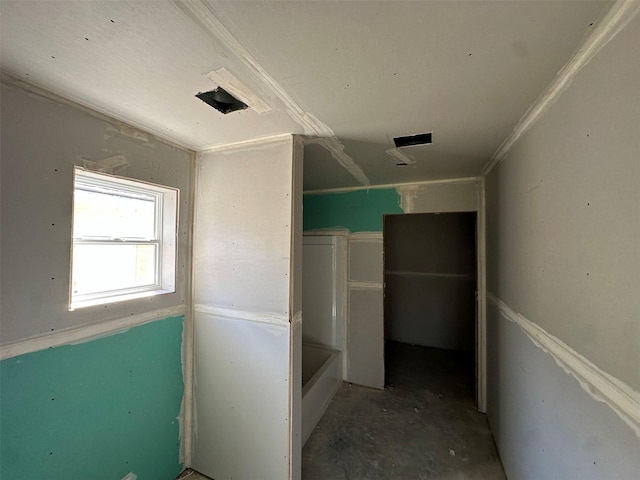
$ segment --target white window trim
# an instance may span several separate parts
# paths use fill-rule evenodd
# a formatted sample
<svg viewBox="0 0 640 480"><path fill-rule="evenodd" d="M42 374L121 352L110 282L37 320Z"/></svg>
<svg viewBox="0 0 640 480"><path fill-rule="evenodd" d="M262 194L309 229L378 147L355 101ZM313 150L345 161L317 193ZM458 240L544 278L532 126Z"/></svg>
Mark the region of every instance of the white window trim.
<svg viewBox="0 0 640 480"><path fill-rule="evenodd" d="M91 172L79 167L74 168L74 193L79 182L91 189L103 186L134 194L152 195L156 197L156 227L157 231L154 239L124 238L72 238L72 249L71 262L73 262L73 248L75 244L117 244L121 245L132 244L136 245L149 244L156 245L157 250L156 265L156 280L154 284L138 287L126 288L81 295L73 295L72 263L70 270L69 310L147 297L175 292L179 193L178 189L102 173Z"/></svg>

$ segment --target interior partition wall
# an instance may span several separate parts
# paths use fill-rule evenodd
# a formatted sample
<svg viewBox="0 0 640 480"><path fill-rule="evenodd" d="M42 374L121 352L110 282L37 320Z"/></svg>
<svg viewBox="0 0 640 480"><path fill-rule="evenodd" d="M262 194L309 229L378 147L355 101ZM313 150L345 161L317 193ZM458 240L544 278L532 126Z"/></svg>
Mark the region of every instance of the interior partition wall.
<svg viewBox="0 0 640 480"><path fill-rule="evenodd" d="M198 158L194 257L195 371L193 468L216 479L269 478L277 479L300 478L301 436L301 266L302 254L301 199L302 148L294 136L282 136L261 142L202 154Z"/></svg>

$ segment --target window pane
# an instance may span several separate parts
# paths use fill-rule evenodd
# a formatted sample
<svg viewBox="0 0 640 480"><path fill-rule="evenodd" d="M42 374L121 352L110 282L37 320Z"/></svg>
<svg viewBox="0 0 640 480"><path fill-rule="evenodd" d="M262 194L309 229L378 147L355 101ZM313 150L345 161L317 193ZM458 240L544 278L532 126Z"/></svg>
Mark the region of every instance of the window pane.
<svg viewBox="0 0 640 480"><path fill-rule="evenodd" d="M156 245L115 245L75 244L73 250L73 270L72 274L73 284L73 296L152 285L156 284Z"/></svg>
<svg viewBox="0 0 640 480"><path fill-rule="evenodd" d="M126 238L155 239L155 197L151 196L144 198L132 198L127 196L89 191L80 189L76 189L74 193L74 238L89 238L93 237L112 238Z"/></svg>

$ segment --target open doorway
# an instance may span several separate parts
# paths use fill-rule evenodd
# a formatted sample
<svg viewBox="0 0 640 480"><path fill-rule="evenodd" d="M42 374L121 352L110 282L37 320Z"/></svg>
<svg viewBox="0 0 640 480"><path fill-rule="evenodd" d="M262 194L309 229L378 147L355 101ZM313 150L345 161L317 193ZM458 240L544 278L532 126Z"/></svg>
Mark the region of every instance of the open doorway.
<svg viewBox="0 0 640 480"><path fill-rule="evenodd" d="M477 385L475 364L477 311L476 307L477 277L476 212L456 213L388 215L384 217L384 252L385 383L392 386L403 381L422 382L438 396L453 395L464 397L475 403Z"/></svg>

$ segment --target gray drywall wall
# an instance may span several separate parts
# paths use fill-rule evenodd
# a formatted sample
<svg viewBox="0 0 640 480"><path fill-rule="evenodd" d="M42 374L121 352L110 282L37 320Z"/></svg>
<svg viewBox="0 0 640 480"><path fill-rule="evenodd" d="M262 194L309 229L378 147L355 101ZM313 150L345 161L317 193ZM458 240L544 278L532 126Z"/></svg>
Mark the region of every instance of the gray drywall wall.
<svg viewBox="0 0 640 480"><path fill-rule="evenodd" d="M469 181L438 183L429 183L415 186L399 187L398 190L402 196L402 205L405 213L426 213L449 212L461 212L476 211L478 207L478 182L474 180Z"/></svg>
<svg viewBox="0 0 640 480"><path fill-rule="evenodd" d="M475 294L476 286L474 278L439 277L416 275L387 275L385 282L385 339L394 341L443 349L473 351L475 347Z"/></svg>
<svg viewBox="0 0 640 480"><path fill-rule="evenodd" d="M349 243L349 273L348 280L351 282L371 282L382 283L383 279L383 242L379 239L369 239L358 240L352 239Z"/></svg>
<svg viewBox="0 0 640 480"><path fill-rule="evenodd" d="M501 316L496 307L490 304L488 311L488 417L507 477L514 480L562 479L567 480L595 480L608 479L629 480L637 477L640 470L640 440L634 433L606 404L595 400L581 388L577 381L556 364L553 358L533 343L518 326Z"/></svg>
<svg viewBox="0 0 640 480"><path fill-rule="evenodd" d="M329 243L321 244L307 244L305 239L303 250L303 314L302 337L303 341L315 344L331 346L335 345L335 314L334 310L336 273L334 269L334 246L329 237Z"/></svg>
<svg viewBox="0 0 640 480"><path fill-rule="evenodd" d="M385 243L384 247L385 273L385 337L390 340L438 348L457 350L474 350L475 343L476 303L475 299L476 283L476 231L475 212L459 213L391 215L385 217Z"/></svg>
<svg viewBox="0 0 640 480"><path fill-rule="evenodd" d="M192 154L119 122L91 113L84 109L23 90L4 78L1 90L1 214L2 222L1 241L2 277L0 338L3 344L64 329L95 323L107 318L126 316L187 303L189 297L190 257L190 183L192 164ZM129 163L114 173L121 176L178 188L180 196L175 293L68 311L69 297L73 184L73 166L82 166L84 160L98 161L116 155L123 155Z"/></svg>
<svg viewBox="0 0 640 480"><path fill-rule="evenodd" d="M349 318L347 338L347 381L358 384L378 388L384 388L384 348L383 315L383 288L349 288Z"/></svg>
<svg viewBox="0 0 640 480"><path fill-rule="evenodd" d="M640 391L640 213L640 158L640 64L637 57L640 40L640 15L612 40L580 71L575 79L532 129L521 138L504 161L497 165L487 179L488 289L512 308L560 339L602 369L635 389Z"/></svg>
<svg viewBox="0 0 640 480"><path fill-rule="evenodd" d="M638 46L640 42L640 15L633 20L578 72L570 85L486 178L487 243L487 287L498 299L590 361L607 374L636 392L640 389L640 243L640 190L637 183L640 178L640 111ZM544 352L536 347L513 325L504 322L491 306L489 310L488 349L488 414L508 477L512 478L566 478L571 479L636 478L639 470L640 440L606 403L596 402Z"/></svg>

